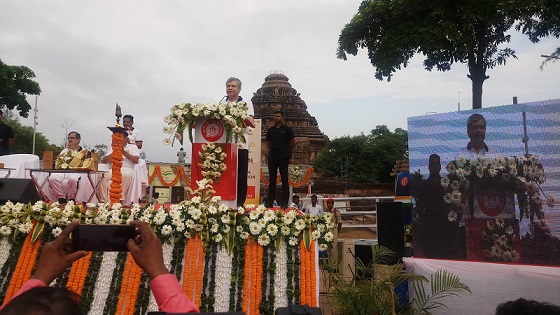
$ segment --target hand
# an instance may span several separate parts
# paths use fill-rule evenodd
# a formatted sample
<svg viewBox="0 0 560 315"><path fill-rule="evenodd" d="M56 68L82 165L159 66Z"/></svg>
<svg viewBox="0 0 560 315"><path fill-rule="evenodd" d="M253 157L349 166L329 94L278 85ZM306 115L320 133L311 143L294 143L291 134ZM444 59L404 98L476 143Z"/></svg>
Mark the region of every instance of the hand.
<svg viewBox="0 0 560 315"><path fill-rule="evenodd" d="M136 236L134 240L130 239L128 242L127 246L137 265L144 270L149 277L153 279L160 275L170 273L164 263L162 244L160 240L148 225L148 224L142 221L135 220L130 222L130 224L136 226L140 233L140 235Z"/></svg>
<svg viewBox="0 0 560 315"><path fill-rule="evenodd" d="M31 278L34 279L40 280L49 285L53 280L64 272L75 261L87 255L88 251L82 251L72 252L71 243L69 236L72 230L79 224L79 220L75 220L63 230L59 236L54 241L46 243L43 247L40 259L38 261L36 270Z"/></svg>

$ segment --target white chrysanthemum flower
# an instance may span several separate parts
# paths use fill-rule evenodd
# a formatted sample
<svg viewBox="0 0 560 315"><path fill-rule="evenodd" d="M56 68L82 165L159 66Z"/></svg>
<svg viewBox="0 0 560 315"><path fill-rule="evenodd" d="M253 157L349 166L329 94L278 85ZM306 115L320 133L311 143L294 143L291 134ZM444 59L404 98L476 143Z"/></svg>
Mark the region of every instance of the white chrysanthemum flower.
<svg viewBox="0 0 560 315"><path fill-rule="evenodd" d="M218 209L220 212L224 212L229 210L229 207L225 204L220 204L218 208Z"/></svg>
<svg viewBox="0 0 560 315"><path fill-rule="evenodd" d="M33 226L34 225L30 222L26 222L18 225L18 230L23 233L27 234L28 233L32 230Z"/></svg>
<svg viewBox="0 0 560 315"><path fill-rule="evenodd" d="M305 221L301 219L298 219L295 223L294 225L297 230L303 230L305 227Z"/></svg>
<svg viewBox="0 0 560 315"><path fill-rule="evenodd" d="M287 226L282 226L280 230L282 235L286 236L290 234L290 228Z"/></svg>
<svg viewBox="0 0 560 315"><path fill-rule="evenodd" d="M271 236L275 236L277 234L278 230L278 226L277 226L274 224L269 224L267 227L267 233Z"/></svg>
<svg viewBox="0 0 560 315"><path fill-rule="evenodd" d="M239 215L243 215L245 212L245 208L243 206L239 206L237 209L238 216Z"/></svg>
<svg viewBox="0 0 560 315"><path fill-rule="evenodd" d="M170 235L173 231L172 227L169 225L164 225L161 230L162 235L166 235L164 236Z"/></svg>
<svg viewBox="0 0 560 315"><path fill-rule="evenodd" d="M453 222L455 222L456 221L458 216L456 212L452 210L450 212L449 210L448 217L448 221Z"/></svg>
<svg viewBox="0 0 560 315"><path fill-rule="evenodd" d="M271 210L266 210L264 214L263 218L265 222L269 222L274 220L276 216L275 211Z"/></svg>
<svg viewBox="0 0 560 315"><path fill-rule="evenodd" d="M222 234L220 233L216 233L218 234L214 235L214 241L217 242L221 242L223 238Z"/></svg>
<svg viewBox="0 0 560 315"><path fill-rule="evenodd" d="M227 224L230 222L230 218L228 214L223 214L221 217L221 219L222 223Z"/></svg>
<svg viewBox="0 0 560 315"><path fill-rule="evenodd" d="M328 248L329 247L325 244L319 244L319 251L326 251Z"/></svg>
<svg viewBox="0 0 560 315"><path fill-rule="evenodd" d="M256 222L251 222L249 225L249 229L251 233L251 234L256 235L260 234L261 229L262 229L260 225Z"/></svg>
<svg viewBox="0 0 560 315"><path fill-rule="evenodd" d="M311 235L313 240L315 240L319 238L321 234L318 230L314 230L312 233L312 235Z"/></svg>
<svg viewBox="0 0 560 315"><path fill-rule="evenodd" d="M57 227L52 230L52 234L56 237L58 237L62 231L63 230L59 227Z"/></svg>
<svg viewBox="0 0 560 315"><path fill-rule="evenodd" d="M210 205L207 209L210 214L215 214L219 211L218 210L214 205Z"/></svg>
<svg viewBox="0 0 560 315"><path fill-rule="evenodd" d="M332 232L328 232L326 233L325 233L324 237L325 241L330 242L332 242L334 240L334 236Z"/></svg>
<svg viewBox="0 0 560 315"><path fill-rule="evenodd" d="M2 226L1 228L0 226L0 234L3 236L9 236L11 234L12 230L10 227L6 226Z"/></svg>
<svg viewBox="0 0 560 315"><path fill-rule="evenodd" d="M258 219L259 215L259 212L256 210L253 211L249 213L249 217L251 220L255 220Z"/></svg>
<svg viewBox="0 0 560 315"><path fill-rule="evenodd" d="M121 223L121 219L117 217L111 217L109 221L110 224L119 224Z"/></svg>
<svg viewBox="0 0 560 315"><path fill-rule="evenodd" d="M262 234L258 237L258 241L259 245L263 246L267 246L270 242L270 237L266 234Z"/></svg>
<svg viewBox="0 0 560 315"><path fill-rule="evenodd" d="M210 232L215 233L219 232L218 231L218 227L219 228L218 224L212 224L211 229L210 227Z"/></svg>
<svg viewBox="0 0 560 315"><path fill-rule="evenodd" d="M288 243L290 246L294 246L298 245L299 241L299 239L295 237L290 237Z"/></svg>

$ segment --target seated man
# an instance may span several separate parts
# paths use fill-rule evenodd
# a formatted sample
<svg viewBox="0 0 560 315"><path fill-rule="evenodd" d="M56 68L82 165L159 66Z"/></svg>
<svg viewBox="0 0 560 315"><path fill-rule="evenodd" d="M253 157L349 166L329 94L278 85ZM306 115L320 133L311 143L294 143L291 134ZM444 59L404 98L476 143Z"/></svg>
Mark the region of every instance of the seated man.
<svg viewBox="0 0 560 315"><path fill-rule="evenodd" d="M49 186L51 191L51 195L57 199L60 204L65 203L69 200L74 200L76 196L78 181L82 174L72 174L58 173L56 174L52 174L49 178ZM78 132L73 131L68 134L66 149L62 150L57 160L62 161L67 157L72 156L78 152L82 151L84 149L80 146L81 136ZM66 166L61 168L67 168Z"/></svg>
<svg viewBox="0 0 560 315"><path fill-rule="evenodd" d="M134 144L130 144L127 132L123 132L124 136L124 140L121 144L122 146L123 162L121 170L122 176L122 182L121 186L122 190L122 196L123 200L132 183L132 178L134 167L140 160L140 153L138 147ZM106 202L110 201L109 195L110 183L112 172L110 171L104 174L99 184L99 196L102 202ZM111 148L107 155L103 158L102 163L109 163L111 166L112 150Z"/></svg>

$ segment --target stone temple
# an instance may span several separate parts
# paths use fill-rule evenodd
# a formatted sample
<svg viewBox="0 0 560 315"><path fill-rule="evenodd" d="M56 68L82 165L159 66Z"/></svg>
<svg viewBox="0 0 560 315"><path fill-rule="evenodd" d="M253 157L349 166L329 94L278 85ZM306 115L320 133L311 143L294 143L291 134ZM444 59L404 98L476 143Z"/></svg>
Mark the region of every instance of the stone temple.
<svg viewBox="0 0 560 315"><path fill-rule="evenodd" d="M300 97L300 93L289 84L289 79L286 75L279 73L272 73L266 77L262 87L257 90L251 99L254 107L255 117L262 119L261 154L261 163L267 164L267 153L266 132L269 127L273 125L273 116L275 111L279 110L283 112L285 117L285 123L292 128L296 137L296 146L293 152L290 161L290 165L312 165L321 150L329 140L327 136L320 131L316 118L308 113L306 104Z"/></svg>

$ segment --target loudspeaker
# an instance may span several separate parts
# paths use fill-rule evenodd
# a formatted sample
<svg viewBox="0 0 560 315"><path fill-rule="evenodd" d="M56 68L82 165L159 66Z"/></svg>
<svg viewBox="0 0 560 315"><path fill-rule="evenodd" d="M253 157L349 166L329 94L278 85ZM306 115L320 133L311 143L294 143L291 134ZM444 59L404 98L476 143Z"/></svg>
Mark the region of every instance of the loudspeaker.
<svg viewBox="0 0 560 315"><path fill-rule="evenodd" d="M404 255L404 224L403 219L404 219L402 203L393 202L395 203L377 203L377 214L378 244L391 250L396 253L396 258L390 263L395 265Z"/></svg>
<svg viewBox="0 0 560 315"><path fill-rule="evenodd" d="M31 179L9 178L0 178L0 204L5 204L8 200L14 203L19 202L23 203L34 202L41 200L36 188Z"/></svg>
<svg viewBox="0 0 560 315"><path fill-rule="evenodd" d="M276 315L322 315L322 312L320 308L316 307L309 307L307 304L303 305L290 304L288 307L281 307L276 309L275 314Z"/></svg>

